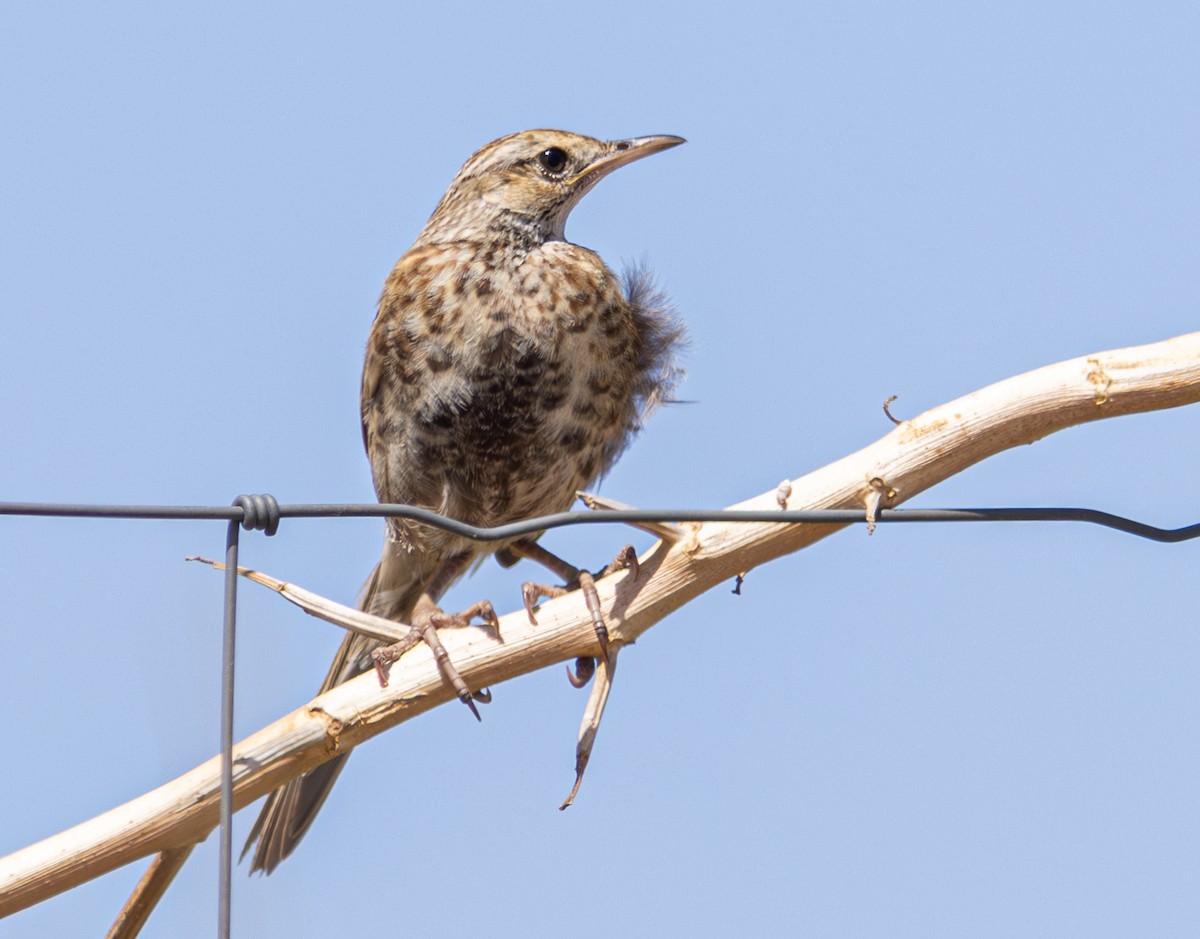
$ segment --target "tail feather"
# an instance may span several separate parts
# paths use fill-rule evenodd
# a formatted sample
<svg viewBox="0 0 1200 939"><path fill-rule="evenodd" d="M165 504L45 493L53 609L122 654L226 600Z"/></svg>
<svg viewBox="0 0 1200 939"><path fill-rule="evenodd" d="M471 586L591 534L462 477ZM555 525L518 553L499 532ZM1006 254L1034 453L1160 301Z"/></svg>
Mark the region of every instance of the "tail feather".
<svg viewBox="0 0 1200 939"><path fill-rule="evenodd" d="M250 873L261 871L269 874L292 853L313 822L348 759L349 753L333 758L271 793L252 828L239 860L255 846ZM366 582L359 605L361 609L399 621L408 621L428 576L416 553L402 550L389 543L383 557ZM383 644L354 633L347 633L319 691L323 693L370 668L370 653Z"/></svg>
<svg viewBox="0 0 1200 939"><path fill-rule="evenodd" d="M251 866L251 873L259 871L269 874L292 853L311 825L349 757L347 753L329 760L303 776L289 782L271 793L255 822L239 859L239 863L254 846L255 850Z"/></svg>

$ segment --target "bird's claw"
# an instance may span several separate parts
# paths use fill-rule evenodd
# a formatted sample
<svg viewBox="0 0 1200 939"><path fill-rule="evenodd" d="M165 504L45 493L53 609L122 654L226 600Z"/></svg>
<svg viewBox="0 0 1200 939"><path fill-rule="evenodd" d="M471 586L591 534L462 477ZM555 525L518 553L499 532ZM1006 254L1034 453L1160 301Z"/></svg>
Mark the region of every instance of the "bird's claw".
<svg viewBox="0 0 1200 939"><path fill-rule="evenodd" d="M574 670L568 665L566 669L568 679L571 685L576 688L582 688L590 681L596 671L596 660L589 656L576 657Z"/></svg>
<svg viewBox="0 0 1200 939"><path fill-rule="evenodd" d="M448 614L435 608L414 616L410 635L397 643L374 650L371 657L381 687L388 687L388 671L389 667L420 641L424 641L430 648L440 673L454 689L458 697L470 710L477 720L482 720L475 702L490 703L492 696L490 690L472 691L462 678L437 634L438 628L462 628L470 625L477 616L489 629L489 633L499 640L499 621L491 601L483 600L458 613Z"/></svg>
<svg viewBox="0 0 1200 939"><path fill-rule="evenodd" d="M536 561L563 578L566 585L558 587L529 582L522 585L523 603L532 626L537 624L534 607L542 598L557 598L577 589L582 592L593 626L601 656L606 663L610 661L609 636L595 580L620 570L629 570L635 579L639 572L637 555L632 545L626 545L608 565L596 574L575 567L550 552L532 540L522 540L513 544L510 549L512 553ZM594 671L594 663L585 670L579 663L585 659L579 658L574 672L567 668L574 687L581 687L589 681Z"/></svg>

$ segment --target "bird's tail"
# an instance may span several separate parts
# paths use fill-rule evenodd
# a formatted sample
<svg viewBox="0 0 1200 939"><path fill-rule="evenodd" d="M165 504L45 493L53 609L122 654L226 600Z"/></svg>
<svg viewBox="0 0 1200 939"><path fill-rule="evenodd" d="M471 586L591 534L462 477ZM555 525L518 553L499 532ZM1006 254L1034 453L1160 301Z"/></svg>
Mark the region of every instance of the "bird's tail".
<svg viewBox="0 0 1200 939"><path fill-rule="evenodd" d="M257 841L250 872L263 871L268 874L293 851L313 822L348 758L348 753L329 760L271 793L254 824L241 854L243 859ZM417 555L390 542L363 588L359 607L365 611L403 622L408 622L427 578ZM323 693L373 667L370 654L383 643L348 631L319 690Z"/></svg>

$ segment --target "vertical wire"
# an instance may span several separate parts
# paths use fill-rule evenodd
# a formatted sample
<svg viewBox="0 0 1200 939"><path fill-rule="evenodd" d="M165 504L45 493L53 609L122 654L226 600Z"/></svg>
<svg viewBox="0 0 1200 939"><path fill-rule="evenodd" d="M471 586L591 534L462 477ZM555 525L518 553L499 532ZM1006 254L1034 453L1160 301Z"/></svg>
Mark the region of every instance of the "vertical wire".
<svg viewBox="0 0 1200 939"><path fill-rule="evenodd" d="M224 609L221 688L221 749L219 878L218 939L229 939L231 919L232 838L233 780L232 766L234 686L239 521L229 521L226 539Z"/></svg>

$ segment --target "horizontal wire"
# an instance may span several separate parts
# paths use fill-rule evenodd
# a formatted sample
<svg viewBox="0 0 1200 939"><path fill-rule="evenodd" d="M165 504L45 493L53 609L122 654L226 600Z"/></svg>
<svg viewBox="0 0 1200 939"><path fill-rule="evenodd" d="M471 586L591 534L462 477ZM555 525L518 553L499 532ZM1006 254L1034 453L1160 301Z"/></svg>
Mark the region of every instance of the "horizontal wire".
<svg viewBox="0 0 1200 939"><path fill-rule="evenodd" d="M416 506L400 504L360 503L279 504L279 518L403 518L443 530L476 541L503 541L556 528L584 524L699 522L797 524L842 524L867 522L864 509L765 510L611 509L561 512L496 527L477 527ZM1176 543L1200 537L1200 523L1168 530L1093 508L1028 508L884 509L874 519L881 523L956 522L1065 521L1094 524L1162 543ZM0 502L0 516L243 521L245 513L241 506L108 505L53 503Z"/></svg>

